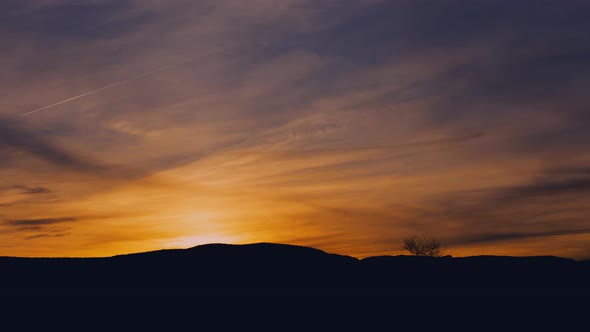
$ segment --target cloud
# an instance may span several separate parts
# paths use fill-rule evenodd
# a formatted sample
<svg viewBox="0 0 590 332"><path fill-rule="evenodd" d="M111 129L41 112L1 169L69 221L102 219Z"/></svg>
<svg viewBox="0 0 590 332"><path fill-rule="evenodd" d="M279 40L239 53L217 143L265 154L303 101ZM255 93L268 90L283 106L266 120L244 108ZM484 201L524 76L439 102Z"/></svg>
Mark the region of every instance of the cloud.
<svg viewBox="0 0 590 332"><path fill-rule="evenodd" d="M582 195L590 194L590 168L578 167L550 169L544 171L543 175L534 179L529 184L520 185L504 188L497 189L493 191L492 196L500 200L507 200L532 199L540 197L559 197L563 195L575 194L579 196Z"/></svg>
<svg viewBox="0 0 590 332"><path fill-rule="evenodd" d="M27 227L42 226L58 224L73 222L78 220L78 218L70 217L62 217L58 218L51 218L31 219L27 219L7 220L7 224L18 227Z"/></svg>
<svg viewBox="0 0 590 332"><path fill-rule="evenodd" d="M97 172L105 169L104 166L98 165L66 151L52 144L39 135L34 131L27 128L12 120L0 118L0 146L24 152L50 163L58 166L85 172Z"/></svg>
<svg viewBox="0 0 590 332"><path fill-rule="evenodd" d="M11 186L0 187L0 207L6 207L13 206L17 204L36 203L53 201L56 197L56 193L46 187L36 186L14 185L9 185Z"/></svg>
<svg viewBox="0 0 590 332"><path fill-rule="evenodd" d="M34 34L43 38L38 41L44 43L62 43L73 42L90 39L107 39L122 35L139 28L148 21L150 16L147 12L134 10L130 2L106 0L98 2L94 1L88 2L76 3L69 1L54 1L50 2L28 1L3 1L1 8L0 21L0 28L6 33L29 35Z"/></svg>
<svg viewBox="0 0 590 332"><path fill-rule="evenodd" d="M587 234L590 233L590 228L586 229L577 229L555 230L543 232L517 233L499 233L481 234L474 236L457 239L453 240L452 244L456 245L475 244L479 244L491 242L494 243L509 240L519 240L531 238L546 237L569 235Z"/></svg>
<svg viewBox="0 0 590 332"><path fill-rule="evenodd" d="M50 233L42 233L44 234L40 234L28 236L23 239L28 240L32 240L42 238L56 238L63 237L69 235L69 233L56 233L58 234Z"/></svg>
<svg viewBox="0 0 590 332"><path fill-rule="evenodd" d="M580 87L586 85L590 76L590 40L586 32L590 26L579 10L590 8L585 1L574 1L557 5L551 2L523 1L517 3L474 1L463 3L452 1L429 2L425 1L387 1L359 10L358 15L340 22L340 24L309 37L301 43L324 55L335 55L349 59L354 65L369 68L388 61L391 68L395 68L409 58L419 58L425 54L431 54L432 58L420 64L433 75L424 80L409 79L405 87L406 94L414 99L434 102L420 111L429 113L425 118L433 126L443 126L460 123L464 125L505 134L507 138L502 153L515 149L520 153L529 153L543 150L552 152L567 145L568 153L582 150L590 137L585 127L590 101ZM453 55L460 60L446 66L441 60L447 55ZM395 99L390 97L389 102L395 105Z"/></svg>
<svg viewBox="0 0 590 332"><path fill-rule="evenodd" d="M284 157L296 157L314 154L322 154L350 152L375 151L383 151L401 149L407 149L425 147L443 147L454 144L459 144L471 141L483 136L485 134L481 132L477 132L475 133L467 133L463 135L451 136L445 138L412 142L387 145L365 146L350 146L340 147L320 148L314 149L266 151L250 152L254 154L281 155ZM249 153L246 150L245 153Z"/></svg>
<svg viewBox="0 0 590 332"><path fill-rule="evenodd" d="M510 241L524 245L525 241L532 241L538 238L583 236L590 233L590 225L587 216L590 210L586 203L590 197L590 170L586 165L575 165L545 168L537 174L519 178L511 179L505 184L483 186L470 190L448 191L437 195L431 200L423 201L424 209L405 210L409 218L408 225L420 231L430 227L430 231L436 232L445 236L449 244L460 247L490 245L495 243Z"/></svg>
<svg viewBox="0 0 590 332"><path fill-rule="evenodd" d="M33 195L40 194L48 194L53 192L49 189L44 187L31 187L19 185L16 185L12 188L21 189L23 194Z"/></svg>

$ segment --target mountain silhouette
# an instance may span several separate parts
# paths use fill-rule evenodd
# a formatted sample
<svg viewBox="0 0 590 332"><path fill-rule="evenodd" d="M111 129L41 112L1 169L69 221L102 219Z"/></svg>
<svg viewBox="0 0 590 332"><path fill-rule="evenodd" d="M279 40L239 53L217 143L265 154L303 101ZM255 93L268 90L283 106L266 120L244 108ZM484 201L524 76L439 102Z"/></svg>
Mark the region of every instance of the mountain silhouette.
<svg viewBox="0 0 590 332"><path fill-rule="evenodd" d="M314 248L286 244L257 243L241 245L221 244L206 244L187 249L170 249L100 258L36 258L0 257L0 290L5 294L16 294L49 291L71 293L82 290L91 290L103 292L162 290L216 294L250 290L257 292L288 290L292 292L338 292L401 293L429 292L444 290L461 293L483 289L508 292L527 291L564 291L575 294L589 294L590 262L550 256L518 257L503 256L443 257L381 256L358 259L353 257L328 253Z"/></svg>

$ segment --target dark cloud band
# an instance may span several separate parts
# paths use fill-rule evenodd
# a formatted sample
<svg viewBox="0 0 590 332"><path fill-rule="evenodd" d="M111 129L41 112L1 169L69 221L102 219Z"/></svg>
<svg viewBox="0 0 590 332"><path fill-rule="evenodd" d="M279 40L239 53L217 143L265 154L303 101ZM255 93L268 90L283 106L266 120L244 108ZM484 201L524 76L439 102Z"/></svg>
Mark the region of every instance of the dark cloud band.
<svg viewBox="0 0 590 332"><path fill-rule="evenodd" d="M60 218L53 218L31 219L24 219L10 220L7 222L9 225L21 227L34 226L42 226L49 225L58 224L77 221L77 218L69 217L62 217Z"/></svg>

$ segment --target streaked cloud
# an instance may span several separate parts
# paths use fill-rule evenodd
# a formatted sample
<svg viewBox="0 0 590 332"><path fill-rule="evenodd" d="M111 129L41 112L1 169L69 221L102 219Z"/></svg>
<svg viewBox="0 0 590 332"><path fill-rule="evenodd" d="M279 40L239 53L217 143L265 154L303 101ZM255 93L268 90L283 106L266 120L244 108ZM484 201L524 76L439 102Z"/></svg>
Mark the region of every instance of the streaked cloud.
<svg viewBox="0 0 590 332"><path fill-rule="evenodd" d="M68 222L72 222L77 220L76 218L68 217L61 217L59 218L54 218L32 219L10 220L9 219L7 223L10 225L19 227L22 226L38 226L45 225L58 224Z"/></svg>
<svg viewBox="0 0 590 332"><path fill-rule="evenodd" d="M89 172L96 172L104 169L100 165L91 162L79 156L67 152L63 149L52 144L37 133L32 130L30 130L14 121L5 119L0 119L0 147L2 147L8 152L12 152L16 155L23 154L27 154L52 164L56 166L78 171Z"/></svg>
<svg viewBox="0 0 590 332"><path fill-rule="evenodd" d="M33 194L31 195L40 194L47 194L53 192L49 189L44 187L33 187L19 186L15 186L15 188L22 189L24 194Z"/></svg>

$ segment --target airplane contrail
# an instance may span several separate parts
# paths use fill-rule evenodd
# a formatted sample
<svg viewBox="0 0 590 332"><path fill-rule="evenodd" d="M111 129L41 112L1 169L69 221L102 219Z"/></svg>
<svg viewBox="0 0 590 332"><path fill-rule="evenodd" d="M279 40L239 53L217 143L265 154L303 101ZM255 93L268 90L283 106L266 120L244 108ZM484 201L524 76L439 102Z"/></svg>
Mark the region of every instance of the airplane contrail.
<svg viewBox="0 0 590 332"><path fill-rule="evenodd" d="M222 48L224 49L211 51L192 58L180 61L172 64L166 65L144 73L119 81L115 82L94 90L86 92L77 96L72 97L58 102L53 104L42 107L28 112L21 114L21 116L26 116L60 105L85 97L113 87L127 83L131 81L137 80L174 67L193 61L199 58L226 50L228 48Z"/></svg>

